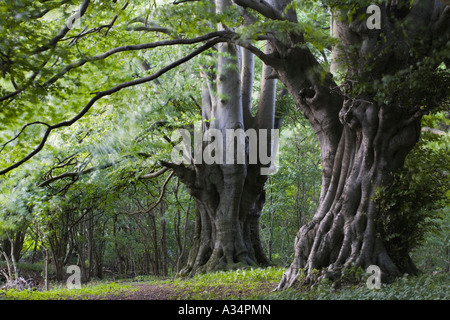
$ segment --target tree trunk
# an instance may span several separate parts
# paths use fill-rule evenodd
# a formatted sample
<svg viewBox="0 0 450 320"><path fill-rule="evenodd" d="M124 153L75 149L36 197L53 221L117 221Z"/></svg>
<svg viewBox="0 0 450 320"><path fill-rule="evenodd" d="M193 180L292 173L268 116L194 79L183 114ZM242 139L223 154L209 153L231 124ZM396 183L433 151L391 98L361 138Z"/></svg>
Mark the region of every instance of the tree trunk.
<svg viewBox="0 0 450 320"><path fill-rule="evenodd" d="M371 265L378 265L382 271L382 280L386 281L403 273L415 273L416 269L412 264L400 264L391 258L391 253L387 251L380 223L380 212L374 200L376 189L390 184L392 176L402 165L407 154L417 141L420 133L420 118L391 106L378 107L376 104L364 101L353 101L351 108L345 115L344 127L332 164L331 177L323 179L330 182L323 186L318 209L311 222L301 228L296 236L294 261L279 284L279 289L290 287L299 279L300 269L310 277L306 280L314 280L312 270L324 270L322 276L330 278L337 278L343 268L358 267L366 268ZM408 255L401 258L408 260Z"/></svg>
<svg viewBox="0 0 450 320"><path fill-rule="evenodd" d="M248 266L268 265L268 261L263 250L259 234L259 219L262 207L265 201L263 188L250 185L249 179L245 179L243 175L243 165L232 165L224 170L222 165L207 165L203 166L196 166L196 171L200 181L193 182L198 185L210 186L210 189L201 189L194 192L196 211L196 221L194 235L194 242L190 252L186 266L181 270L180 275L186 275L230 269Z"/></svg>
<svg viewBox="0 0 450 320"><path fill-rule="evenodd" d="M267 77L271 72L271 67L264 66L261 93L257 114L253 116L251 112L251 99L253 87L254 59L253 54L231 43L222 43L217 45L217 74L211 69L204 71L205 83L202 98L202 116L204 121L200 130L200 152L194 150L194 160L186 166L166 163L187 187L189 192L195 198L196 214L196 223L194 241L186 266L179 273L185 275L247 266L268 265L268 261L264 252L259 235L259 219L265 199L264 186L267 176L262 174L261 169L271 165L259 159L250 161L250 149L257 145L260 156L263 149L268 150L264 156L271 157L272 140L271 131L275 124L275 97L276 81ZM232 4L230 0L216 0L216 10L220 12ZM213 130L219 133L215 140L204 134ZM255 133L252 137L238 134L246 132L249 128ZM198 162L198 155L211 155ZM259 129L267 130L265 135L260 133ZM213 148L217 143L223 149ZM236 136L230 135L230 129ZM232 140L233 146L229 147Z"/></svg>
<svg viewBox="0 0 450 320"><path fill-rule="evenodd" d="M165 276L168 274L168 269L169 261L167 244L166 227L166 220L163 218L165 213L166 208L166 204L162 203L160 206L160 218L161 238L160 237L161 245L161 274Z"/></svg>
<svg viewBox="0 0 450 320"><path fill-rule="evenodd" d="M47 291L49 290L48 271L49 264L49 260L48 249L46 248L43 250L45 251L44 260L44 275L43 273L44 281L44 290Z"/></svg>

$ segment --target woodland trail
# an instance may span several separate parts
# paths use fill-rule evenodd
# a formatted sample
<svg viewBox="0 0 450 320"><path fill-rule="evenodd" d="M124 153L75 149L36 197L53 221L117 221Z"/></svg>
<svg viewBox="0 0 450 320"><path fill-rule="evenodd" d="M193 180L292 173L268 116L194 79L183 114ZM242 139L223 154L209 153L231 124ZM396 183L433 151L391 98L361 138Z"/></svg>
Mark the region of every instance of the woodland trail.
<svg viewBox="0 0 450 320"><path fill-rule="evenodd" d="M108 295L101 297L91 297L91 299L114 300L169 300L210 299L214 300L235 299L245 299L249 296L262 295L270 294L276 287L277 283L268 282L270 283L259 284L258 288L248 288L246 291L229 285L223 285L207 286L200 288L196 288L182 287L170 284L136 284L132 290L123 291L122 293Z"/></svg>

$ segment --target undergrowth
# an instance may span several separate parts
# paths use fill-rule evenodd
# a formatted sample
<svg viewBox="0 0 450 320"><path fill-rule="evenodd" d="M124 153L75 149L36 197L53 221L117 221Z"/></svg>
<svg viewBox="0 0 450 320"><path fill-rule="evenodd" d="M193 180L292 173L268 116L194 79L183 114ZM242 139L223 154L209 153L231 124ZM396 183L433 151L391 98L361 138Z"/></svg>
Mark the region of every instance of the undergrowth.
<svg viewBox="0 0 450 320"><path fill-rule="evenodd" d="M259 299L259 297L272 291L276 286L285 270L281 268L270 267L268 268L261 268L241 269L230 271L222 271L206 274L200 274L193 277L174 277L163 280L152 277L139 277L134 279L142 284L153 285L164 285L171 288L172 294L169 299L188 300L223 299Z"/></svg>
<svg viewBox="0 0 450 320"><path fill-rule="evenodd" d="M422 274L418 276L410 276L406 275L389 284L382 284L380 289L369 289L364 281L357 284L342 286L338 288L329 280L323 280L313 287L300 289L296 288L270 293L260 299L281 300L450 300L450 273L439 273L437 274Z"/></svg>
<svg viewBox="0 0 450 320"><path fill-rule="evenodd" d="M135 290L131 284L123 284L112 282L107 282L105 283L90 283L82 286L81 289L69 289L61 285L55 286L48 291L30 290L19 291L15 289L12 289L5 291L0 290L0 300L4 299L5 300L95 300L102 299L108 296L120 295L121 294L128 291Z"/></svg>

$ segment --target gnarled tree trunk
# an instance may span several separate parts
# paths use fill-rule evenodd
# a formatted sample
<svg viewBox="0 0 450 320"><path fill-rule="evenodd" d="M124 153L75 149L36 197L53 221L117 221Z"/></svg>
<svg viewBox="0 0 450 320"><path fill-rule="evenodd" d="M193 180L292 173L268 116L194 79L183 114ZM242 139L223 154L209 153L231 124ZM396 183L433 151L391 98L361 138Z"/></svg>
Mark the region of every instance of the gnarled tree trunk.
<svg viewBox="0 0 450 320"><path fill-rule="evenodd" d="M261 187L247 185L249 180L243 175L242 167L235 166L236 170L224 169L219 165L206 165L201 168L195 167L198 179L194 183L211 186L209 188L201 189L191 193L195 196L196 214L196 219L194 243L190 252L187 264L180 274L185 275L231 269L246 266L268 265L268 261L263 251L259 237L259 219L264 200L264 192Z"/></svg>
<svg viewBox="0 0 450 320"><path fill-rule="evenodd" d="M420 118L408 115L394 107L385 106L379 107L374 103L353 101L350 113L346 113L346 118L337 148L330 146L335 152L331 162L332 168L330 177L325 179L317 212L311 221L300 229L295 240L295 254L294 261L279 284L279 288L291 287L298 279L300 269L308 275L312 275L311 270L325 270L323 276L333 278L339 276L343 268L356 267L366 268L371 265L380 266L385 281L388 277L397 276L404 272L415 273L415 268L412 263L402 264L403 268L395 261L391 259L390 253L386 250L384 236L380 227L380 212L374 200L376 189L390 184L392 177L392 173L397 171L402 165L406 155L418 140L420 131Z"/></svg>

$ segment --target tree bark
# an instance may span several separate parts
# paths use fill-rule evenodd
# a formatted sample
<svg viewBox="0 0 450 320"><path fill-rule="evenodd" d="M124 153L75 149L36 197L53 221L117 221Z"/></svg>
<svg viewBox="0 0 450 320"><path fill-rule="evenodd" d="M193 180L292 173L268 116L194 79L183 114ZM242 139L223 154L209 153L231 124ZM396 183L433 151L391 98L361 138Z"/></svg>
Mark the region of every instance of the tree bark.
<svg viewBox="0 0 450 320"><path fill-rule="evenodd" d="M194 234L194 241L185 267L180 271L180 275L191 275L222 270L232 269L249 266L265 266L269 264L262 246L259 234L259 218L265 201L264 184L266 178L259 176L260 168L248 168L245 177L243 173L244 165L227 165L214 164L210 165L197 165L191 168L174 167L175 171L181 180L188 186L188 190L195 199L196 219ZM188 181L186 177L186 173L194 173Z"/></svg>
<svg viewBox="0 0 450 320"><path fill-rule="evenodd" d="M213 188L195 194L196 220L194 235L194 243L189 255L187 265L179 274L192 274L200 272L207 272L237 268L247 266L268 266L268 261L262 246L259 231L259 221L262 207L265 201L263 189L248 186L248 180L238 175L233 180L226 176L222 181L204 182ZM216 171L212 174L219 174L221 168L208 168L202 172ZM236 203L228 207L228 202ZM221 190L217 190L215 186L219 186ZM226 181L227 179L233 182Z"/></svg>

